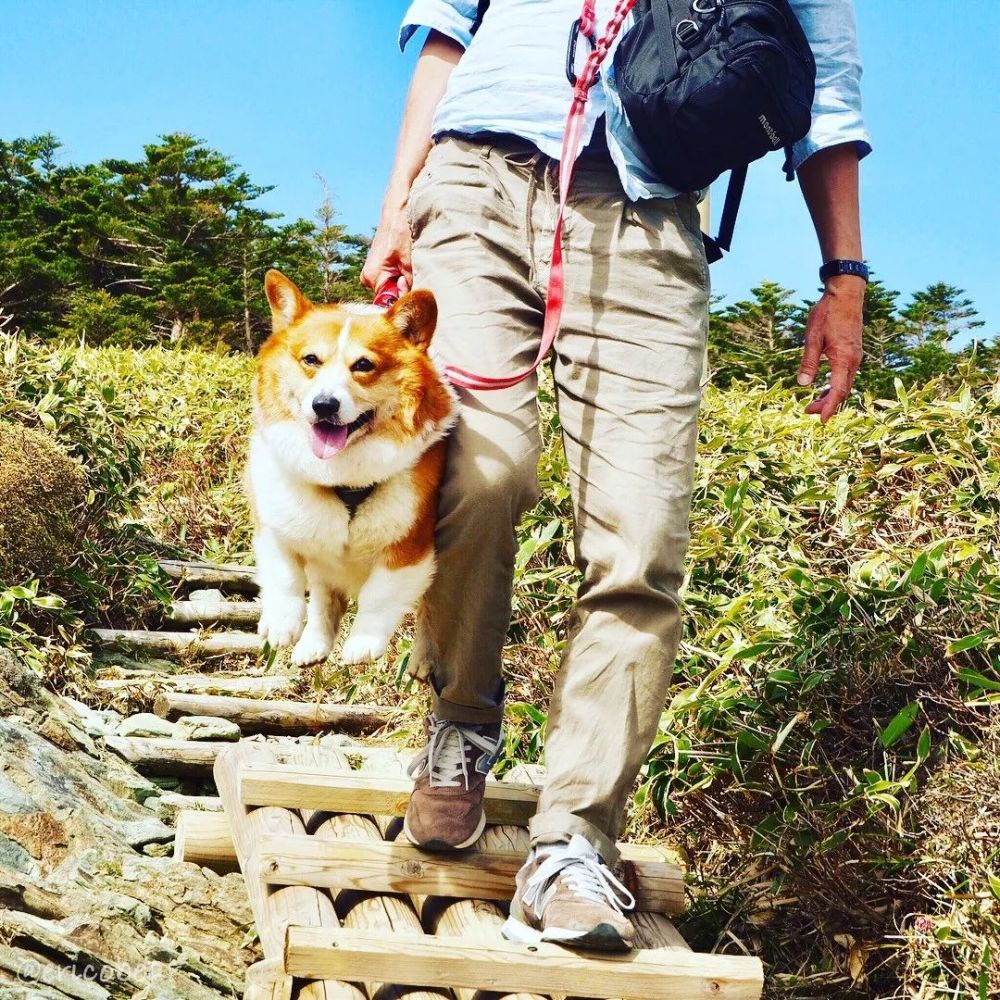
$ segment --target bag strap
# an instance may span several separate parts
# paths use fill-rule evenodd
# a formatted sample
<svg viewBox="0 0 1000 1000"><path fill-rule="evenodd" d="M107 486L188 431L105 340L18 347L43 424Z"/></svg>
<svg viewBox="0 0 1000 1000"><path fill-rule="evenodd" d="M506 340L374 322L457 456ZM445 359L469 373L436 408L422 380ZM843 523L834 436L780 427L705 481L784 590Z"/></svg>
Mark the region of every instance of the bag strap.
<svg viewBox="0 0 1000 1000"><path fill-rule="evenodd" d="M714 238L707 234L702 233L708 262L714 263L721 259L724 251L730 251L736 220L744 189L748 170L748 165L742 165L732 170L721 217L718 235Z"/></svg>
<svg viewBox="0 0 1000 1000"><path fill-rule="evenodd" d="M490 0L479 0L476 15L470 30L471 35L475 36L481 26L486 13L490 5Z"/></svg>
<svg viewBox="0 0 1000 1000"><path fill-rule="evenodd" d="M593 41L593 47L574 85L572 102L567 117L559 165L559 209L555 223L544 322L537 356L529 368L512 376L502 377L483 376L455 366L446 366L443 373L454 385L464 389L485 391L509 388L520 383L535 373L552 347L560 327L565 288L562 240L563 221L576 159L581 146L586 104L591 89L598 77L599 69L637 0L619 0L602 36L594 41L596 21L595 0L584 0L578 26L579 33Z"/></svg>

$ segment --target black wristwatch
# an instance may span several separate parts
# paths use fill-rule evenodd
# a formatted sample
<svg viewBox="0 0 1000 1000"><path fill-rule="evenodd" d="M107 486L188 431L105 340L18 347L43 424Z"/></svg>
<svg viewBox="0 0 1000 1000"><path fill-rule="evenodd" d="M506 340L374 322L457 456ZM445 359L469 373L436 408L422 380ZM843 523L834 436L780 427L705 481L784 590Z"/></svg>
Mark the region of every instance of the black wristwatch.
<svg viewBox="0 0 1000 1000"><path fill-rule="evenodd" d="M824 282L831 277L842 275L852 275L863 279L867 283L869 279L869 268L864 262L854 260L834 259L825 262L819 270L820 280Z"/></svg>

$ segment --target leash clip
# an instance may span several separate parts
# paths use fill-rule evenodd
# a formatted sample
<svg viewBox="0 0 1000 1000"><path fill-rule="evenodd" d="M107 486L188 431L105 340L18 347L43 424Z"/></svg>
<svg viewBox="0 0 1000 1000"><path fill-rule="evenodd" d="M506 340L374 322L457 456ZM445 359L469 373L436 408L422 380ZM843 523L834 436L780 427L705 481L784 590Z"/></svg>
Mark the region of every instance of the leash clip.
<svg viewBox="0 0 1000 1000"><path fill-rule="evenodd" d="M576 56L578 39L581 33L581 25L582 19L578 18L572 23L568 37L566 59L566 76L571 86L575 87L577 82L576 65ZM591 52L596 48L595 40L592 35L585 35L591 46Z"/></svg>

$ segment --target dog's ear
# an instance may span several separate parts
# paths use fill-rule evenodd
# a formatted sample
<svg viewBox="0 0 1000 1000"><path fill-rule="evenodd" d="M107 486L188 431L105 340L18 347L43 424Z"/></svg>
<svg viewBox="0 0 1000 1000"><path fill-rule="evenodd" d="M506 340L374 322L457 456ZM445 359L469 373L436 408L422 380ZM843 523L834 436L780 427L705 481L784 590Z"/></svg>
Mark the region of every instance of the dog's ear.
<svg viewBox="0 0 1000 1000"><path fill-rule="evenodd" d="M419 289L402 296L388 311L386 317L406 339L421 349L426 350L431 341L436 325L438 312L435 298L429 290Z"/></svg>
<svg viewBox="0 0 1000 1000"><path fill-rule="evenodd" d="M310 308L310 303L292 281L279 271L272 269L265 274L265 291L271 308L273 332L278 332L286 328L302 316Z"/></svg>

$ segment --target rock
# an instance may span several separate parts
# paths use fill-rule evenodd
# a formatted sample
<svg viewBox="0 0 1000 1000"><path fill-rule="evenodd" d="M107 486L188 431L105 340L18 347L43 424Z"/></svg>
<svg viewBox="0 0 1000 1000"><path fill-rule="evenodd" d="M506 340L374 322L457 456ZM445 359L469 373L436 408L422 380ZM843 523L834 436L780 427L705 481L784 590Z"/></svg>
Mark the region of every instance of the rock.
<svg viewBox="0 0 1000 1000"><path fill-rule="evenodd" d="M34 702L42 693L40 676L10 650L0 648L0 684L8 688L14 693L24 698Z"/></svg>
<svg viewBox="0 0 1000 1000"><path fill-rule="evenodd" d="M0 1000L230 1000L242 994L244 969L262 956L251 932L252 916L241 876L223 876L167 856L175 831L166 822L162 788L144 778L104 745L104 726L116 733L121 720L59 697L49 698L12 658L0 664ZM170 785L200 794L210 789L204 782L174 781ZM33 694L31 704L15 687Z"/></svg>
<svg viewBox="0 0 1000 1000"><path fill-rule="evenodd" d="M155 818L150 817L146 819L133 821L122 824L119 829L123 838L129 846L137 849L142 848L147 844L168 842L174 840L174 831Z"/></svg>
<svg viewBox="0 0 1000 1000"><path fill-rule="evenodd" d="M119 713L112 710L98 710L72 698L64 697L60 699L64 708L74 714L88 734L93 737L113 736L117 734L117 728L123 719Z"/></svg>
<svg viewBox="0 0 1000 1000"><path fill-rule="evenodd" d="M13 871L28 875L37 874L38 867L31 855L18 843L0 832L0 868L6 868Z"/></svg>
<svg viewBox="0 0 1000 1000"><path fill-rule="evenodd" d="M11 781L4 773L0 772L0 813L9 814L29 813L38 811L38 807L34 800Z"/></svg>
<svg viewBox="0 0 1000 1000"><path fill-rule="evenodd" d="M216 602L221 603L227 600L222 591L218 589L197 589L190 592L187 599L193 602Z"/></svg>
<svg viewBox="0 0 1000 1000"><path fill-rule="evenodd" d="M241 733L239 726L231 720L208 716L181 716L176 723L176 729L177 737L181 739L200 741L230 741L235 742L240 739Z"/></svg>
<svg viewBox="0 0 1000 1000"><path fill-rule="evenodd" d="M146 737L175 738L178 734L176 725L151 713L141 713L125 719L118 725L116 735L123 737Z"/></svg>

